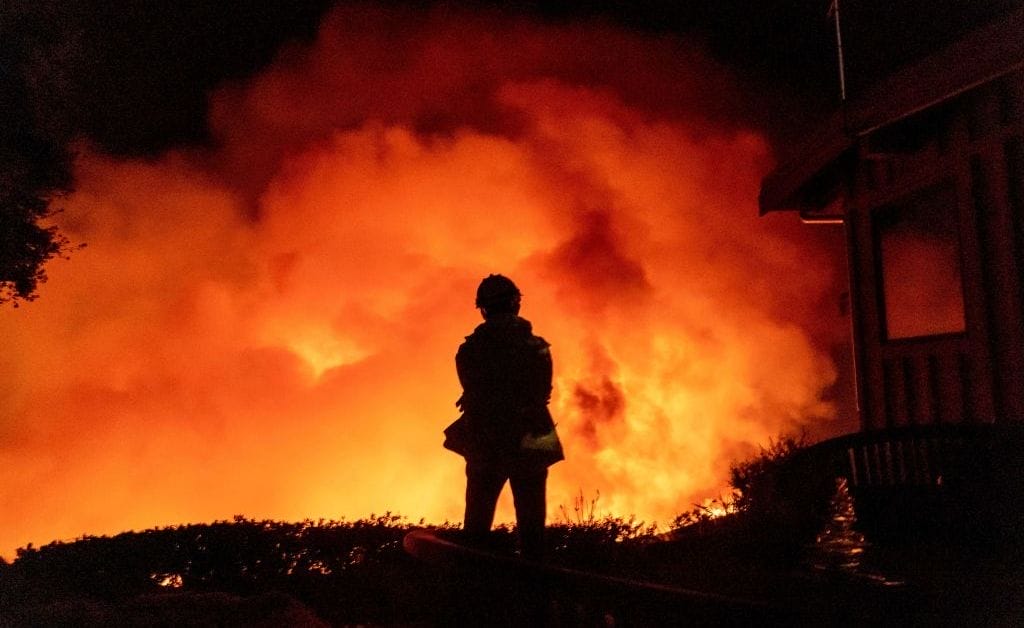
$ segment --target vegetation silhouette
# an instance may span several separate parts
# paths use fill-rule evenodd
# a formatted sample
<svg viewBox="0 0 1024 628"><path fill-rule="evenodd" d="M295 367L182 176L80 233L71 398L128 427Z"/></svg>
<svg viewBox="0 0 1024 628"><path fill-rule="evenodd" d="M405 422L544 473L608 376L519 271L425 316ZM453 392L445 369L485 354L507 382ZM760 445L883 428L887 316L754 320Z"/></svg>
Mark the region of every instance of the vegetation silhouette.
<svg viewBox="0 0 1024 628"><path fill-rule="evenodd" d="M398 621L401 608L415 608L428 601L431 583L419 578L415 563L402 552L401 539L412 525L399 516L387 513L356 521L304 521L296 523L251 520L243 517L208 524L186 525L124 533L111 537L83 537L71 542L57 542L38 548L19 548L16 559L0 571L0 616L30 615L42 607L73 598L123 605L140 596L172 592L206 594L216 592L249 597L277 591L300 601L329 623Z"/></svg>
<svg viewBox="0 0 1024 628"><path fill-rule="evenodd" d="M418 561L402 550L402 540L409 531L425 528L456 543L461 539L457 523L432 525L388 513L354 521L310 520L292 523L236 517L231 521L183 525L20 548L13 563L0 562L0 617L12 625L91 625L135 623L246 625L321 625L389 625L430 624L438 619L440 599L463 582L447 570ZM900 545L871 543L863 562L898 570L905 587L892 588L849 569L810 569L815 539L826 530L837 503L835 478L805 476L807 465L793 464L809 450L802 438L782 436L751 459L734 463L730 477L733 493L712 506L698 505L676 517L666 530L647 523L597 513L600 494L589 500L581 491L571 507L561 507L563 520L547 526L545 555L547 564L747 599L768 601L825 622L864 622L1005 619L1024 589L1018 567L1021 547L1002 547L996 556L931 543ZM507 556L514 555L516 528L502 525L490 532L489 550ZM949 596L950 585L963 595ZM968 569L973 578L962 581Z"/></svg>
<svg viewBox="0 0 1024 628"><path fill-rule="evenodd" d="M330 624L430 622L437 598L451 584L403 552L402 539L411 529L426 528L458 542L460 526L448 522L432 525L388 513L354 521L312 520L291 523L236 517L231 521L173 526L111 536L87 536L71 541L19 549L12 564L0 563L0 616L26 619L53 617L54 608L64 608L65 617L79 618L106 607L107 617L124 618L121 612L178 614L172 600L187 596L204 596L197 602L215 616L217 611L246 617L245 604L303 616L303 608ZM693 576L703 574L696 584L713 584L712 573L727 572L734 566L787 570L797 562L778 563L781 558L796 557L808 537L792 531L783 533L763 516L794 500L779 492L780 483L774 477L801 441L781 438L755 458L733 465L733 489L746 488L745 497L735 500L729 517L716 517L703 505L676 517L667 532L650 523L598 513L599 492L590 500L580 491L571 508L561 506L562 520L546 527L544 556L552 564L604 573L694 583ZM488 548L512 556L517 544L516 528L501 524L490 533ZM816 523L804 526L813 538ZM776 515L776 522L795 518Z"/></svg>
<svg viewBox="0 0 1024 628"><path fill-rule="evenodd" d="M371 620L381 613L381 604L391 595L406 596L425 583L416 581L416 566L402 551L401 540L410 529L428 527L443 536L457 537L459 526L448 522L432 525L388 512L355 521L311 520L289 523L236 516L233 520L165 527L111 536L85 536L72 541L18 549L13 563L0 562L0 609L47 602L70 595L110 601L175 589L199 592L221 591L242 596L270 590L284 591L330 617L334 608L344 607L346 616ZM549 524L545 540L552 562L601 570L620 570L640 548L667 538L654 524L597 513L598 493L588 501L581 491L571 511L562 505L563 521ZM502 524L492 531L491 548L511 554L516 544L516 528ZM673 522L673 531L707 519L684 513ZM748 483L767 472L761 463L742 476ZM742 506L760 512L755 499ZM330 599L321 597L322 591L330 591ZM762 499L776 499L765 493Z"/></svg>
<svg viewBox="0 0 1024 628"><path fill-rule="evenodd" d="M223 594L220 605L241 610L238 599L255 600L255 606L309 610L329 625L405 623L428 620L445 582L402 550L402 539L410 530L426 527L444 535L456 535L455 524L426 525L423 521L413 523L398 515L389 513L355 521L310 520L294 523L236 517L231 521L175 526L108 536L87 536L71 541L19 549L12 564L0 563L0 615L19 625L53 616L54 608L63 608L71 621L96 614L98 607L107 609L107 616L117 618L141 605L152 610L152 599L193 595L214 608L210 595ZM627 545L650 542L646 528L611 517L585 524L551 526L548 537L553 561L610 569L622 559ZM511 553L517 541L515 528L501 525L492 532L495 550ZM167 602L165 611L177 614Z"/></svg>
<svg viewBox="0 0 1024 628"><path fill-rule="evenodd" d="M0 20L0 36L8 45L0 46L0 113L4 120L0 133L0 304L34 300L37 296L37 286L46 280L44 264L55 256L64 256L75 247L54 226L43 226L43 222L55 212L52 200L71 189L73 152L68 148L71 135L68 126L54 119L43 123L41 109L51 112L55 108L52 99L40 103L39 82L33 73L37 71L49 81L59 82L59 72L54 68L38 68L40 57L32 53L45 45L43 33L50 29L28 30L16 19Z"/></svg>
<svg viewBox="0 0 1024 628"><path fill-rule="evenodd" d="M55 197L67 193L71 188L70 154L65 148L30 126L21 123L25 112L12 116L8 114L5 119L14 123L0 132L0 244L0 304L34 300L38 295L38 285L46 281L45 263L55 257L66 257L81 245L74 246L55 226L44 226L45 221L58 211L51 203ZM0 98L0 112L18 111L28 103L11 102L12 97ZM0 69L0 92L10 94L9 85L12 81L5 70ZM4 65L0 57L0 68Z"/></svg>

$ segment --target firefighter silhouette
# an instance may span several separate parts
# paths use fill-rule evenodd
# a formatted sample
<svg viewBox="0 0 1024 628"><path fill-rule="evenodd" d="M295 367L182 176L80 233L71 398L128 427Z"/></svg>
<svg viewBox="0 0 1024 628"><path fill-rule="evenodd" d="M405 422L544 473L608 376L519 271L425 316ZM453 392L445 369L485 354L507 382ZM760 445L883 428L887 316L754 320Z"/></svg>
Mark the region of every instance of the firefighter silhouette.
<svg viewBox="0 0 1024 628"><path fill-rule="evenodd" d="M467 445L465 449L467 483L464 534L470 544L484 544L492 525L498 498L506 482L511 485L516 515L520 551L524 557L537 559L542 555L546 508L547 467L564 458L548 406L552 390L552 361L548 342L533 333L531 323L519 316L522 293L508 277L492 274L482 280L477 290L476 303L484 319L459 348L456 357L456 368L464 392L458 403L463 412Z"/></svg>

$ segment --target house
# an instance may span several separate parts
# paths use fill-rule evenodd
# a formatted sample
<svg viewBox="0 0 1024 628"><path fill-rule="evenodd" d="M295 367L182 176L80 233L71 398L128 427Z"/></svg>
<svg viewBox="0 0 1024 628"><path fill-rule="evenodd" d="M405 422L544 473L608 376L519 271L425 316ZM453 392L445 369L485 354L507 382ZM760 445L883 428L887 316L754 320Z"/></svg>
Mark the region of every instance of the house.
<svg viewBox="0 0 1024 628"><path fill-rule="evenodd" d="M1012 529L1023 510L1016 503L1024 486L1024 9L1017 9L886 78L840 109L795 156L763 179L760 212L795 211L807 222L841 223L845 227L860 432L817 445L816 461L850 480L870 521L879 531L902 527L908 532L927 522L943 528L955 520L1009 518L1003 529ZM995 499L1006 512L992 513L981 502Z"/></svg>

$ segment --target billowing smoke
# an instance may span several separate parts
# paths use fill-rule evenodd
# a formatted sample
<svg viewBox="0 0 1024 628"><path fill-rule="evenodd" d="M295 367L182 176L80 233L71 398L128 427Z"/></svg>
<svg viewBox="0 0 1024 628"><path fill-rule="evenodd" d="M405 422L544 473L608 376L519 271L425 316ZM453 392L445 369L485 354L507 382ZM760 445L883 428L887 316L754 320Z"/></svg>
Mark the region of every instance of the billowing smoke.
<svg viewBox="0 0 1024 628"><path fill-rule="evenodd" d="M836 278L828 257L781 220L757 218L758 181L771 165L766 143L735 118L743 96L728 72L682 41L621 31L598 23L549 26L498 14L382 9L366 5L332 12L313 47L286 49L265 73L213 92L209 109L217 147L171 152L147 161L115 160L82 146L76 188L59 220L70 238L90 244L69 262L56 262L37 303L0 312L4 349L0 354L0 553L29 542L228 517L355 518L388 510L434 521L461 519L463 481L461 460L440 447L442 429L456 416L455 349L480 319L472 304L477 281L492 271L509 275L525 292L523 314L552 343L556 378L552 408L567 450L567 461L552 468L548 502L554 519L578 492L601 495L601 511L663 522L726 487L728 464L779 433L830 420L836 410L823 399L836 374L823 343L831 332L813 308L829 295Z"/></svg>

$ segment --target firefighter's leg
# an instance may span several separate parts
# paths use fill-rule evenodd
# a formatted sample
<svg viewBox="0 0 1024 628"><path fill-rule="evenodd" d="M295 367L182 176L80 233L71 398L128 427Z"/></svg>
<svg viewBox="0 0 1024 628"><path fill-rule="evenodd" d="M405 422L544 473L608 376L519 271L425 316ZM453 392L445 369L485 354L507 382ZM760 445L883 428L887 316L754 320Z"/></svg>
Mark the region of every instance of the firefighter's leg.
<svg viewBox="0 0 1024 628"><path fill-rule="evenodd" d="M466 471L467 480L466 493L466 504L464 522L464 532L467 543L477 546L485 545L494 519L497 500L508 476L482 465L467 462Z"/></svg>
<svg viewBox="0 0 1024 628"><path fill-rule="evenodd" d="M516 471L510 479L516 513L519 542L523 558L539 559L543 556L546 509L546 489L547 467Z"/></svg>

